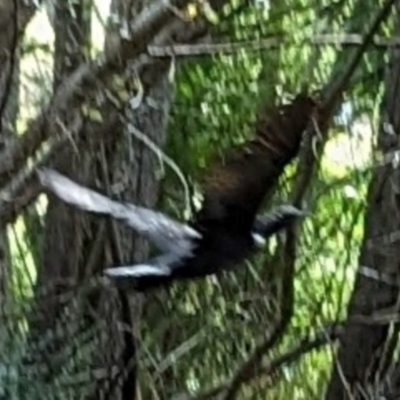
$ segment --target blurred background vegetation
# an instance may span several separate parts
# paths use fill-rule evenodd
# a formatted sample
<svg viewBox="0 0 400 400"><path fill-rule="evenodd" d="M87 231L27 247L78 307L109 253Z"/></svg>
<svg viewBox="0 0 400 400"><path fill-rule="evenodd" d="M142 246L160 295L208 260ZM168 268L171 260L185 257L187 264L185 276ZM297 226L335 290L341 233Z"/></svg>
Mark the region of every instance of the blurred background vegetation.
<svg viewBox="0 0 400 400"><path fill-rule="evenodd" d="M187 2L183 14L168 24L201 24L200 34L186 39L181 25L166 38L148 40L148 60L136 66L138 55L122 55L124 65L110 72L111 79L100 79L63 108L54 109L61 121L53 130L68 131L73 109L91 108L88 122L66 136L61 147L52 150L50 162L45 156L24 153L24 169L0 166L1 195L22 180L18 190L30 198L22 206L0 207L2 215L0 292L1 300L0 346L0 399L215 399L323 399L332 378L336 341L342 330L359 265L360 250L365 239L364 224L367 207L374 207L367 195L379 156L388 149L378 141L383 126L391 126L396 137L400 126L395 99L385 103L389 86L397 94L397 82L387 78L398 59L399 12L394 9L381 19L365 51L359 54L355 68L349 69L384 2L368 0L323 1L307 0L233 0L225 2ZM50 164L93 187L108 188L114 195L159 209L179 219L188 219L201 200L201 180L214 157L222 157L226 149L251 137L255 119L263 106L287 102L303 89L320 93L327 104L320 135L305 143L300 159L287 168L273 197L267 200L264 210L273 204L297 202L312 212L296 231L294 264L288 267L286 235L270 239L267 247L256 259L231 272L191 283L185 282L146 296L89 292L93 286L88 276L118 262L109 238L110 224L97 217L87 217L34 190L30 187L36 163ZM29 136L42 111L49 114L58 94L69 87L61 87L82 64L103 57L114 45L115 36L126 40L123 21L132 21L150 2L113 1L111 20L109 0L56 0L30 5L8 0L0 8L16 15L23 12L14 42L11 25L9 39L0 41L4 49L16 43L18 50L2 58L1 98L8 96L2 111L1 156L6 157L9 144ZM130 113L118 108L124 119L105 128L104 148L85 137L89 124L106 125L112 96L118 104L135 103ZM132 262L147 255L148 247L123 229L121 236L123 258ZM124 132L129 121L156 143L165 158L156 155L138 138ZM84 271L99 232L106 231L91 272ZM113 313L122 295L130 297L130 315ZM189 194L189 201L176 169L184 176ZM130 389L120 389L126 385L124 371L129 371ZM161 53L174 44L184 44L171 52ZM400 220L393 212L388 218L400 225ZM14 203L14 198L1 198L1 203ZM135 338L128 347L126 333ZM127 367L132 358L139 368ZM47 119L40 129L51 129ZM45 212L53 202L53 215ZM164 162L167 155L176 168ZM6 80L12 76L9 94ZM395 366L395 348L390 363ZM108 100L101 104L100 93ZM362 343L355 337L353 346Z"/></svg>

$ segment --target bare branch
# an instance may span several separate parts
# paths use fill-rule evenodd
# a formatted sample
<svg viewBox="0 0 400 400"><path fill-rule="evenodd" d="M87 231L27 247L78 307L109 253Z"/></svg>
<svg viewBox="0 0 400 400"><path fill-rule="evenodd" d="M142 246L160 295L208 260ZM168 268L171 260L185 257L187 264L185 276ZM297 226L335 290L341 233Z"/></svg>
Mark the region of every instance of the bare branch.
<svg viewBox="0 0 400 400"><path fill-rule="evenodd" d="M243 384L251 380L256 375L260 373L262 360L267 353L272 349L282 336L292 315L283 315L278 322L272 331L261 344L256 347L253 353L250 357L237 371L234 375L229 384L225 395L222 399L227 400L232 400L236 399L238 393Z"/></svg>
<svg viewBox="0 0 400 400"><path fill-rule="evenodd" d="M207 55L236 53L244 50L255 51L278 48L283 45L295 45L300 46L307 45L322 46L326 45L345 46L359 46L363 44L365 37L361 34L323 34L307 38L301 41L296 41L292 38L278 37L239 42L219 43L182 44L166 45L152 45L148 46L148 54L153 57L186 57ZM384 48L400 46L400 38L398 37L388 39L381 37L375 35L371 42L375 47Z"/></svg>
<svg viewBox="0 0 400 400"><path fill-rule="evenodd" d="M282 366L290 364L298 360L302 356L320 348L338 339L343 331L343 324L336 324L322 329L312 336L307 336L301 339L298 345L292 349L276 358L276 359L272 361L262 368L261 373L264 375L274 375Z"/></svg>
<svg viewBox="0 0 400 400"><path fill-rule="evenodd" d="M55 135L58 127L56 123L57 115L64 110L68 109L73 104L79 104L83 94L88 97L95 98L98 90L98 82L106 82L113 73L122 71L127 61L133 59L145 51L147 46L156 34L175 17L171 10L171 6L180 7L186 4L189 0L172 0L170 1L159 1L143 11L135 20L131 29L131 37L126 41L122 41L106 54L92 62L84 64L64 80L59 86L49 104L35 120L30 124L28 128L20 138L15 138L0 154L0 181L3 185L9 175L19 169L25 162L27 158L37 151L42 142Z"/></svg>
<svg viewBox="0 0 400 400"><path fill-rule="evenodd" d="M271 376L278 372L283 366L296 362L299 358L332 342L337 340L342 333L343 329L343 325L339 323L324 327L319 330L314 334L308 335L300 339L298 343L293 348L282 354L270 362L256 370L251 371L244 383L247 383L262 376ZM235 379L228 379L214 387L207 390L199 394L192 396L181 395L174 398L174 400L205 400L214 398L225 391L229 391ZM254 354L241 366L238 369L235 376L243 375L243 371L248 369L250 360L254 359Z"/></svg>
<svg viewBox="0 0 400 400"><path fill-rule="evenodd" d="M70 122L69 129L64 131L57 135L50 138L37 152L33 158L31 165L25 165L18 173L13 175L10 181L0 191L0 229L6 225L13 222L18 215L36 199L40 192L35 172L36 168L46 165L51 158L55 155L57 150L67 143L76 132L82 124L82 120L76 118L74 126L74 121ZM95 125L85 132L88 138L93 141L97 141L101 142L112 129L119 119L118 113L110 115L108 121L100 126Z"/></svg>
<svg viewBox="0 0 400 400"><path fill-rule="evenodd" d="M168 156L154 143L142 132L134 126L132 124L128 124L128 128L129 132L133 135L139 140L143 142L151 151L155 153L158 158L160 162L161 167L163 168L162 162L165 162L177 176L181 182L183 187L184 192L185 204L185 211L189 210L190 206L189 187L187 182L183 173L174 161Z"/></svg>
<svg viewBox="0 0 400 400"><path fill-rule="evenodd" d="M367 49L373 42L374 37L377 31L389 14L396 0L386 0L382 7L375 16L370 26L366 32L362 42L355 52L353 57L350 60L341 77L337 80L335 85L333 85L329 93L327 93L327 99L325 102L325 110L332 112L343 92L346 88L351 78L362 59L363 56Z"/></svg>

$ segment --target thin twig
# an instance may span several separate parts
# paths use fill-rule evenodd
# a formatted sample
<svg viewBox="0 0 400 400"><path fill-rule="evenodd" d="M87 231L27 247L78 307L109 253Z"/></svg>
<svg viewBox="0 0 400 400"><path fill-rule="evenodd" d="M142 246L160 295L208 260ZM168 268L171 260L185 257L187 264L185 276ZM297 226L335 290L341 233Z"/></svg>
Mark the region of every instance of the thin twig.
<svg viewBox="0 0 400 400"><path fill-rule="evenodd" d="M156 154L160 161L160 165L162 166L161 160L165 162L175 173L178 177L182 184L184 190L185 206L185 210L190 210L190 202L189 187L184 175L180 169L174 161L168 156L153 142L142 132L133 125L128 123L128 129L130 133L134 135L137 139L141 141L152 151Z"/></svg>

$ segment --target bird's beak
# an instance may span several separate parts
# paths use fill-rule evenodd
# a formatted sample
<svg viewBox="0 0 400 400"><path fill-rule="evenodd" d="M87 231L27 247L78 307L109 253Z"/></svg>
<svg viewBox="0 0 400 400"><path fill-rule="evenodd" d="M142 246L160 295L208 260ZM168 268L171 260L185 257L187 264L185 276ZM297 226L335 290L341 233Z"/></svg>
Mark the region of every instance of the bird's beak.
<svg viewBox="0 0 400 400"><path fill-rule="evenodd" d="M299 213L299 217L306 217L311 215L311 212L307 210L300 210Z"/></svg>

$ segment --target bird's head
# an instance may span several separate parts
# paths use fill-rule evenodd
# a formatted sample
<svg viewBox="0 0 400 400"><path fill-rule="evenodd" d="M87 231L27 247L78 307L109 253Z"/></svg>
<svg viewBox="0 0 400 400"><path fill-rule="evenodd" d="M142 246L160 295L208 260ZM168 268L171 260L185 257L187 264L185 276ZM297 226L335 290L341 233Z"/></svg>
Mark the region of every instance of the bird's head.
<svg viewBox="0 0 400 400"><path fill-rule="evenodd" d="M272 235L281 231L289 226L300 218L303 218L310 214L309 212L297 208L291 205L280 205L268 213L257 217L253 225L252 236L257 247L264 247L267 238Z"/></svg>

